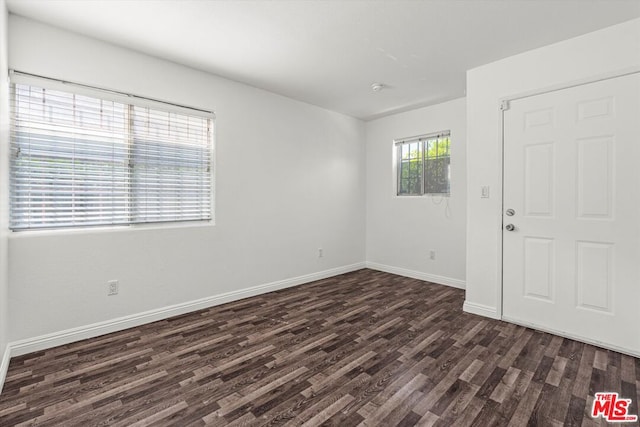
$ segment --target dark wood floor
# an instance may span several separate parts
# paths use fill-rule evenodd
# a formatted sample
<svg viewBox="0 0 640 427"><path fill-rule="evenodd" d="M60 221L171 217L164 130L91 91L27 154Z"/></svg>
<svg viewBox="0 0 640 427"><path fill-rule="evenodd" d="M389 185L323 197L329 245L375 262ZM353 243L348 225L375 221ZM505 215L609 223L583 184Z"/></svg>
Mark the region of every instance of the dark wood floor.
<svg viewBox="0 0 640 427"><path fill-rule="evenodd" d="M606 425L602 419L592 421L589 412L595 391L615 391L633 400L632 412L637 415L640 390L640 360L541 332L461 312L464 291L370 270L360 271L204 310L136 328L12 359L0 404L0 425L101 425L124 426L153 425L278 425L391 426Z"/></svg>

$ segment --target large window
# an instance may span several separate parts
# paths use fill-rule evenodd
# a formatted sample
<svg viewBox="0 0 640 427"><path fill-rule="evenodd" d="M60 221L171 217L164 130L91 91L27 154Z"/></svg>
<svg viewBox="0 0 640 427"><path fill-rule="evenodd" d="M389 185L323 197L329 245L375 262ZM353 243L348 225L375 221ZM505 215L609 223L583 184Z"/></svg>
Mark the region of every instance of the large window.
<svg viewBox="0 0 640 427"><path fill-rule="evenodd" d="M159 103L144 102L140 98L130 97L134 102L98 93L87 95L87 90L75 92L31 83L12 83L10 227L14 230L135 224L177 221L210 221L212 214L212 169L213 115Z"/></svg>
<svg viewBox="0 0 640 427"><path fill-rule="evenodd" d="M429 195L449 195L450 191L450 131L445 131L431 134L395 141L397 165L397 195L402 196Z"/></svg>

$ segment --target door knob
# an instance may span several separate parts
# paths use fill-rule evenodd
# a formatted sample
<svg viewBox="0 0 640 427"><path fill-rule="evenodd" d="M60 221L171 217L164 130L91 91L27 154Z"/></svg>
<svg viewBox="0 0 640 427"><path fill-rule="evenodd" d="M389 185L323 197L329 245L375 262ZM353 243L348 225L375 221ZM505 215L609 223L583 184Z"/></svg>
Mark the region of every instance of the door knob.
<svg viewBox="0 0 640 427"><path fill-rule="evenodd" d="M515 226L512 224L507 224L505 227L506 230L509 231L513 231L515 230Z"/></svg>

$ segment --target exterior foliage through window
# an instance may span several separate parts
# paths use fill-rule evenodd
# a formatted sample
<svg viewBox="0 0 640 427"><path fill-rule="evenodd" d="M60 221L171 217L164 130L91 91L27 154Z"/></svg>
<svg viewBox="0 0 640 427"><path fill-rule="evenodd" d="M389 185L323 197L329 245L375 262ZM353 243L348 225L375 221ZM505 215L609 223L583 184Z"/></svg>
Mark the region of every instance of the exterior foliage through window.
<svg viewBox="0 0 640 427"><path fill-rule="evenodd" d="M449 130L437 133L429 134L395 141L397 161L397 196L436 195L450 195L450 151L451 139Z"/></svg>

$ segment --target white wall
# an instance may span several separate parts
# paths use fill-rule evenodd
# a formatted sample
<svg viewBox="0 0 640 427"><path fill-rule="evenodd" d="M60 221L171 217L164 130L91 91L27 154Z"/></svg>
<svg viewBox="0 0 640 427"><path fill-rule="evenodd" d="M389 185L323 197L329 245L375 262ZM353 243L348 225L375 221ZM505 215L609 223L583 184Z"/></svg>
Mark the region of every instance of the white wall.
<svg viewBox="0 0 640 427"><path fill-rule="evenodd" d="M500 281L501 269L500 247L501 231L501 201L502 183L500 112L498 107L500 99L562 84L640 66L640 18L631 21L502 60L468 71L467 76L468 185L467 260L467 287L465 309L480 314L496 317L501 315ZM480 199L480 186L491 186L491 198Z"/></svg>
<svg viewBox="0 0 640 427"><path fill-rule="evenodd" d="M7 16L6 0L0 0L0 391L1 391L8 360L5 356L8 339L8 221L8 131L9 125L8 102L9 98L7 80Z"/></svg>
<svg viewBox="0 0 640 427"><path fill-rule="evenodd" d="M445 284L464 286L465 270L466 192L466 103L464 97L452 101L378 119L366 123L367 222L367 261L371 267ZM397 197L394 183L393 140L443 130L451 130L451 197L433 196L411 197ZM429 250L436 250L436 260L429 260Z"/></svg>
<svg viewBox="0 0 640 427"><path fill-rule="evenodd" d="M125 316L188 301L363 262L365 258L364 241L364 125L361 121L287 98L12 15L9 19L9 66L14 69L123 91L216 111L217 119L216 226L97 231L21 232L10 235L10 339L14 341ZM106 297L106 281L120 279L120 295ZM324 258L317 258L318 247L324 248Z"/></svg>

